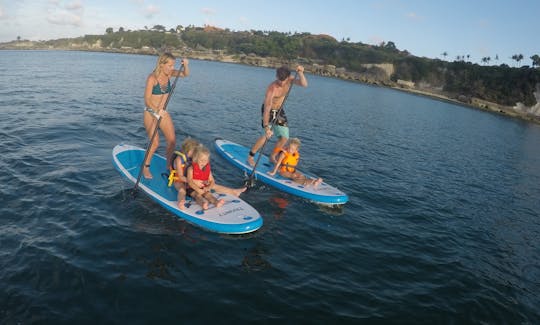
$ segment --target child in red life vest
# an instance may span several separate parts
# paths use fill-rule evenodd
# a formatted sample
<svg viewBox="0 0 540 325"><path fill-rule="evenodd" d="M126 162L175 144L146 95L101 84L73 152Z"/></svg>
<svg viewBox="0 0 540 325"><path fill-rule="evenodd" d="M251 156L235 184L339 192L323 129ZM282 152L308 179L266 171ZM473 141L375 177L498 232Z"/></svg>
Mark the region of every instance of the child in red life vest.
<svg viewBox="0 0 540 325"><path fill-rule="evenodd" d="M212 204L216 207L222 207L226 202L222 199L218 199L210 192L213 190L220 193L224 193L236 196L238 196L247 189L245 187L235 189L216 184L211 171L210 162L210 151L200 143L193 151L192 165L187 168L188 194L205 210L209 208L209 204Z"/></svg>
<svg viewBox="0 0 540 325"><path fill-rule="evenodd" d="M283 147L278 155L276 163L273 170L267 173L270 175L275 175L278 170L280 175L284 177L288 178L296 182L305 186L309 185L313 185L315 187L319 186L323 180L320 178L315 179L309 178L296 170L300 156L298 150L301 144L299 138L291 138L288 145Z"/></svg>
<svg viewBox="0 0 540 325"><path fill-rule="evenodd" d="M185 206L186 191L188 186L187 173L187 169L191 163L194 149L199 145L198 141L192 138L188 137L183 142L181 146L181 151L174 151L173 156L171 161L169 181L169 186L174 185L178 192L177 197L177 203L179 210L184 210Z"/></svg>

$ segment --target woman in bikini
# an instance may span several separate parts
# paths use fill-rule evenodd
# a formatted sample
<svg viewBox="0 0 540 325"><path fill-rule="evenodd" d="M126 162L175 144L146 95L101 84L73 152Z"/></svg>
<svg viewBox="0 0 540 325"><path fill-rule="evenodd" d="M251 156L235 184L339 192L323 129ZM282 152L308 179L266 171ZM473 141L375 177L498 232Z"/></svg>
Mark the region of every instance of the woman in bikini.
<svg viewBox="0 0 540 325"><path fill-rule="evenodd" d="M173 151L176 145L176 140L174 126L172 119L166 109L165 104L172 88L170 77L187 77L190 73L187 59L182 59L183 70L174 70L176 59L171 53L164 53L159 56L155 69L147 78L144 96L145 105L144 116L144 125L149 138L151 138L157 125L158 118L160 119L159 128L162 132L166 140L167 145L166 150L167 166L169 166ZM143 176L148 179L153 178L150 169L150 164L152 157L159 145L159 133L157 133L150 145L147 158L144 163L143 172Z"/></svg>

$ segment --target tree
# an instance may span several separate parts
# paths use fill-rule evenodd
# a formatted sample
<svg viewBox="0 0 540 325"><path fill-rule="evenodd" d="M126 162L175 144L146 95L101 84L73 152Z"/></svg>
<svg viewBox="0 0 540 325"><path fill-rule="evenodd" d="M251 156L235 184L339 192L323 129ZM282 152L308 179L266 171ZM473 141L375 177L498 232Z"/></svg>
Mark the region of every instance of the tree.
<svg viewBox="0 0 540 325"><path fill-rule="evenodd" d="M393 51L397 51L397 48L394 42L392 41L388 41L390 42L387 42L385 46L384 45L385 49L387 49Z"/></svg>
<svg viewBox="0 0 540 325"><path fill-rule="evenodd" d="M446 51L441 54L446 60L447 55L448 57L448 51L447 53Z"/></svg>
<svg viewBox="0 0 540 325"><path fill-rule="evenodd" d="M113 32L113 28L112 27L108 27L105 32L107 33L105 34L112 34Z"/></svg>
<svg viewBox="0 0 540 325"><path fill-rule="evenodd" d="M17 41L20 41L21 40L21 36L17 36Z"/></svg>
<svg viewBox="0 0 540 325"><path fill-rule="evenodd" d="M166 28L162 25L156 25L151 29L158 31L166 31Z"/></svg>
<svg viewBox="0 0 540 325"><path fill-rule="evenodd" d="M533 61L532 64L533 67L537 66L540 67L540 56L537 54L534 55L529 58Z"/></svg>
<svg viewBox="0 0 540 325"><path fill-rule="evenodd" d="M118 31L120 32L124 32L124 28L122 27L120 27Z"/></svg>
<svg viewBox="0 0 540 325"><path fill-rule="evenodd" d="M524 57L522 54L514 54L511 58L517 62L518 65L519 63Z"/></svg>

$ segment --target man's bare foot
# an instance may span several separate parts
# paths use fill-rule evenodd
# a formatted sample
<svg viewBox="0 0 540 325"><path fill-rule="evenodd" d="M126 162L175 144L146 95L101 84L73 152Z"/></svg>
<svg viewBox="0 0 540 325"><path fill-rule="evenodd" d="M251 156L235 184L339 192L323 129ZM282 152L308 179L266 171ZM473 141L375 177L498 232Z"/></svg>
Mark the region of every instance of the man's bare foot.
<svg viewBox="0 0 540 325"><path fill-rule="evenodd" d="M313 187L316 188L323 182L322 178L317 178L313 183Z"/></svg>
<svg viewBox="0 0 540 325"><path fill-rule="evenodd" d="M185 200L179 200L178 203L178 207L180 210L184 210L185 206Z"/></svg>
<svg viewBox="0 0 540 325"><path fill-rule="evenodd" d="M152 179L153 177L150 171L150 168L148 166L144 166L143 169L143 176L147 179Z"/></svg>
<svg viewBox="0 0 540 325"><path fill-rule="evenodd" d="M250 166L254 166L255 164L253 156L249 155L248 156L247 161Z"/></svg>
<svg viewBox="0 0 540 325"><path fill-rule="evenodd" d="M216 202L215 206L219 208L220 207L224 205L225 203L226 202L222 199L220 199Z"/></svg>
<svg viewBox="0 0 540 325"><path fill-rule="evenodd" d="M234 189L232 193L234 196L239 197L241 193L245 192L247 189L247 187L243 187L243 188Z"/></svg>

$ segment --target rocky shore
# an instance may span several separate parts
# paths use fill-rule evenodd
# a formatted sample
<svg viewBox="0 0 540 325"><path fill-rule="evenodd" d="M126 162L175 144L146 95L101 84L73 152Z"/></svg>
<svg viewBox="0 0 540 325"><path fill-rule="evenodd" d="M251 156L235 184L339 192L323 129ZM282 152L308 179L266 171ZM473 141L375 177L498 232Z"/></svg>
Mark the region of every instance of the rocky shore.
<svg viewBox="0 0 540 325"><path fill-rule="evenodd" d="M337 78L354 82L358 82L387 87L406 92L467 106L540 124L540 86L535 93L537 104L529 108L517 102L515 106L506 106L476 98L455 94L446 93L442 89L430 87L425 85L416 85L413 81L402 80L392 81L391 76L395 70L392 63L373 64L362 64L362 72L356 72L348 71L344 68L312 62L311 60L301 59L285 61L281 59L269 57L259 57L252 54L247 55L229 54L224 51L218 50L195 49L185 48L181 50L171 50L177 57L185 57L193 59L224 62L271 68L285 64L290 66L303 65L306 72L327 77ZM61 46L51 46L44 42L26 41L14 41L6 43L0 43L0 50L68 50L102 52L134 54L155 55L160 52L153 48L145 47L138 49L127 47L111 48L85 44L71 43Z"/></svg>

